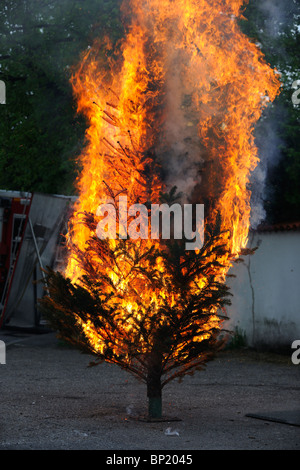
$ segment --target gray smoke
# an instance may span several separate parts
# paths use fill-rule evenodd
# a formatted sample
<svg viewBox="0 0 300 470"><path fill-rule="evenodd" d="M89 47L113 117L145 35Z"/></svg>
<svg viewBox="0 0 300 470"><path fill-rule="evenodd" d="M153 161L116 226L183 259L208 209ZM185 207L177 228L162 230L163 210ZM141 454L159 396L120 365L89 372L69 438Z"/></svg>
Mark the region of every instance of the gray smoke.
<svg viewBox="0 0 300 470"><path fill-rule="evenodd" d="M287 112L280 104L276 103L266 110L256 130L256 144L258 148L258 153L260 161L256 169L251 176L251 190L252 192L251 205L252 212L251 217L251 226L255 229L259 224L265 220L266 214L263 202L273 197L267 184L267 177L268 171L278 163L281 157L281 149L283 142L279 136L279 131L281 124L285 119ZM259 17L256 22L261 25L260 34L265 38L267 38L269 46L272 47L272 41L276 46L276 56L284 58L284 62L288 62L288 55L283 45L281 38L287 28L290 32L294 27L297 20L296 15L300 13L299 6L299 0L262 0L257 2ZM285 77L285 82L292 81L292 76L289 81L289 70L280 70L280 59L277 68ZM284 86L288 86L287 82Z"/></svg>
<svg viewBox="0 0 300 470"><path fill-rule="evenodd" d="M270 37L275 38L282 34L288 24L290 24L293 19L294 15L299 14L299 0L259 0L258 7L264 19L264 25L265 33Z"/></svg>
<svg viewBox="0 0 300 470"><path fill-rule="evenodd" d="M177 191L182 193L185 202L199 181L199 167L202 161L201 157L200 142L198 135L198 116L193 116L192 95L192 89L185 89L182 80L182 71L181 66L183 59L181 54L173 53L169 55L169 61L172 62L167 77L165 113L167 117L165 120L162 137L158 150L158 154L166 173L166 184L169 189L174 186L177 186Z"/></svg>

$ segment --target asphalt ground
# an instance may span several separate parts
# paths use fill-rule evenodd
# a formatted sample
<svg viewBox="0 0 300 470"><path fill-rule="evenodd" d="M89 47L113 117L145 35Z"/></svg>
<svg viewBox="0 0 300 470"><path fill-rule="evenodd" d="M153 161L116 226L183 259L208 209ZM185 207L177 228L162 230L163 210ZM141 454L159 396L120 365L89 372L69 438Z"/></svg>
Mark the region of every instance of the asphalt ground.
<svg viewBox="0 0 300 470"><path fill-rule="evenodd" d="M1 331L0 338L6 345L6 364L0 364L1 421L0 426L0 450L59 450L152 451L177 451L226 450L300 450L300 365L294 365L289 355L252 351L247 349L224 351L208 364L205 370L186 377L181 383L174 381L163 389L163 404L164 420L159 422L147 422L143 419L147 410L146 386L115 365L105 364L94 367L87 367L93 358L78 351L57 340L54 334L30 334ZM250 414L263 415L262 419L253 418ZM278 421L278 416L287 419Z"/></svg>

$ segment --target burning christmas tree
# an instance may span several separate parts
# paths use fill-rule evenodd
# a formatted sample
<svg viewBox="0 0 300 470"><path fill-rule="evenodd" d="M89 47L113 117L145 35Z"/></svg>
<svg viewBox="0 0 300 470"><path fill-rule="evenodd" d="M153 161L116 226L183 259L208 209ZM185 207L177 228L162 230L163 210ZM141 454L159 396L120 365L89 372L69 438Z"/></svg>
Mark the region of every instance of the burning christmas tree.
<svg viewBox="0 0 300 470"><path fill-rule="evenodd" d="M265 63L260 49L241 33L238 26L243 0L178 0L153 0L145 2L124 0L123 8L127 23L127 34L117 50L111 51L109 41L100 45L98 41L84 56L72 80L79 111L88 116L87 144L81 156L82 172L78 181L79 198L73 214L67 239L69 254L65 273L49 272L48 287L50 294L41 301L50 324L67 340L103 360L117 364L144 380L147 385L150 417L161 417L161 393L163 386L171 381L204 366L220 347L219 335L222 330L222 309L228 302L228 291L225 280L232 263L246 248L251 212L250 176L258 161L253 132L264 107L276 97L280 85L275 72ZM186 250L185 240L171 235L168 241L160 234L155 238L144 237L141 206L146 207L150 220L152 204L174 203L176 198L175 186L181 193L176 203L205 204L205 235L202 246L195 250ZM111 236L109 225L110 212L98 211L101 205L111 206L118 227ZM128 205L136 209L124 220L120 202L125 194ZM105 218L107 237L99 236L99 227ZM124 236L128 224L135 224L130 237Z"/></svg>

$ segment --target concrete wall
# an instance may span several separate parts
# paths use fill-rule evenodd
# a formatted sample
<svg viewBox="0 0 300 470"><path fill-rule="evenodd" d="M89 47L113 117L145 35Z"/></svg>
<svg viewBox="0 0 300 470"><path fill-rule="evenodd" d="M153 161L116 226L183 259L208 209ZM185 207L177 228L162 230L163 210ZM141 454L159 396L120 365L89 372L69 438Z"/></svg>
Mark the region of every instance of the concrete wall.
<svg viewBox="0 0 300 470"><path fill-rule="evenodd" d="M275 348L291 347L292 342L296 339L300 339L300 231L284 232L251 232L249 239L249 247L259 246L255 254L244 258L244 263L236 265L231 269L230 274L235 274L236 278L228 279L228 284L231 288L232 297L232 306L226 309L230 318L225 327L233 330L237 328L239 333L244 334L249 346L263 346Z"/></svg>

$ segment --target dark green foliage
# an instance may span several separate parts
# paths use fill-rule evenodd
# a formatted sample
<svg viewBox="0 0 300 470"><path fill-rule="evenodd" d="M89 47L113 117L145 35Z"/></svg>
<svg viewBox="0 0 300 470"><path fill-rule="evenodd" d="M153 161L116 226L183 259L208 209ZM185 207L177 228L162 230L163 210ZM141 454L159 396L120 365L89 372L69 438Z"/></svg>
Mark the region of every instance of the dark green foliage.
<svg viewBox="0 0 300 470"><path fill-rule="evenodd" d="M50 0L46 2L33 0L2 0L0 7L0 39L1 43L0 60L0 79L5 82L7 90L7 104L0 107L0 189L22 190L68 194L74 191L74 182L78 169L76 159L82 148L86 124L82 117L77 116L70 83L72 67L79 61L80 55L93 41L95 37L100 38L108 34L112 41L117 41L122 33L119 9L120 1L90 0L84 1Z"/></svg>
<svg viewBox="0 0 300 470"><path fill-rule="evenodd" d="M265 207L269 223L300 221L300 215L300 123L300 106L293 104L292 97L295 90L292 86L295 81L300 79L300 62L299 57L300 37L299 22L300 18L299 1L284 2L277 0L267 3L257 0L251 0L244 13L247 21L243 21L241 25L247 35L255 41L259 42L267 61L281 73L282 88L281 93L269 108L257 127L257 142L262 159L268 159L268 170L266 184ZM266 136L271 126L273 134L269 135L266 143ZM296 88L300 90L300 82Z"/></svg>

